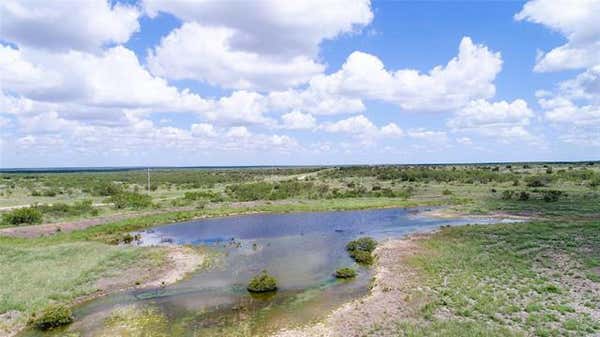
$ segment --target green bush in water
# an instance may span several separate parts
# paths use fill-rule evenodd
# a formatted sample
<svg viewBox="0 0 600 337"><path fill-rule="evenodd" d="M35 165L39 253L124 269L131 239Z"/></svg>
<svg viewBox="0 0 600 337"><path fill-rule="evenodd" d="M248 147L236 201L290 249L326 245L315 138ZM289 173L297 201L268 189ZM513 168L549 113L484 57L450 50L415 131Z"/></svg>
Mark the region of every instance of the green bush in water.
<svg viewBox="0 0 600 337"><path fill-rule="evenodd" d="M353 278L357 275L356 271L354 269L346 267L342 268L340 268L336 270L335 275L336 278L346 279Z"/></svg>
<svg viewBox="0 0 600 337"><path fill-rule="evenodd" d="M269 275L266 271L262 271L260 274L255 276L249 283L247 289L250 292L257 293L268 292L277 290L277 282L274 277Z"/></svg>
<svg viewBox="0 0 600 337"><path fill-rule="evenodd" d="M3 215L2 223L9 225L34 224L38 224L42 222L42 213L35 207L27 207L25 208L21 208L15 209Z"/></svg>
<svg viewBox="0 0 600 337"><path fill-rule="evenodd" d="M346 248L349 252L358 250L362 251L371 252L376 248L377 243L373 238L369 237L363 237L349 242L346 246Z"/></svg>
<svg viewBox="0 0 600 337"><path fill-rule="evenodd" d="M44 309L39 315L38 317L34 317L32 321L32 325L41 330L47 330L55 328L61 326L69 324L73 321L73 317L71 309L67 306L63 304L51 304Z"/></svg>
<svg viewBox="0 0 600 337"><path fill-rule="evenodd" d="M371 265L374 261L374 259L371 253L366 251L358 250L354 250L356 251L349 251L350 255L357 263L367 265Z"/></svg>
<svg viewBox="0 0 600 337"><path fill-rule="evenodd" d="M350 255L357 263L369 265L373 263L374 259L372 253L376 247L377 243L373 238L367 237L363 237L356 240L351 241L345 246Z"/></svg>

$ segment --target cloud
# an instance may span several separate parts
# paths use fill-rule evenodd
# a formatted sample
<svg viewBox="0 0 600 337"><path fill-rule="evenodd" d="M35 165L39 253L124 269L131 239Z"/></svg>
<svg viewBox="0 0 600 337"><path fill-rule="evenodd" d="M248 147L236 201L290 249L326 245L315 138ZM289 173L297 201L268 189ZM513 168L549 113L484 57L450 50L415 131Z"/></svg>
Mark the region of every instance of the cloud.
<svg viewBox="0 0 600 337"><path fill-rule="evenodd" d="M503 101L495 102L490 102L480 99L471 102L457 111L451 119L447 123L450 128L463 130L474 129L490 129L514 126L521 126L528 125L530 120L534 115L525 101L521 99L517 99L512 102Z"/></svg>
<svg viewBox="0 0 600 337"><path fill-rule="evenodd" d="M469 37L464 37L460 42L458 55L452 59L444 66L436 66L426 74L422 74L412 69L404 69L393 71L387 70L381 60L376 56L361 52L353 52L347 59L340 70L330 75L318 75L310 81L310 90L327 93L334 96L338 95L385 101L395 104L406 110L429 111L444 111L463 106L472 99L492 97L495 93L494 79L501 69L502 61L500 54L490 51L486 46L474 44Z"/></svg>
<svg viewBox="0 0 600 337"><path fill-rule="evenodd" d="M597 65L576 76L575 78L558 83L556 91L552 92L545 92L541 91L537 93L539 105L545 110L545 118L555 124L561 124L592 127L600 128L600 65Z"/></svg>
<svg viewBox="0 0 600 337"><path fill-rule="evenodd" d="M5 0L0 3L0 38L23 46L62 51L75 50L98 51L101 46L113 43L117 44L127 42L130 36L139 29L138 19L140 15L139 10L133 6L118 3L111 5L109 1L103 0L68 1L29 1Z"/></svg>
<svg viewBox="0 0 600 337"><path fill-rule="evenodd" d="M316 60L319 45L323 40L332 39L342 34L352 32L370 23L373 17L369 0L347 2L338 0L325 2L311 1L292 2L270 1L207 2L146 0L143 5L147 14L152 18L161 12L170 13L183 20L183 25L169 33L158 46L148 52L147 63L154 74L170 79L190 79L226 88L262 91L297 87L324 71L325 66Z"/></svg>
<svg viewBox="0 0 600 337"><path fill-rule="evenodd" d="M270 105L274 110L282 110L299 109L317 115L325 115L348 114L361 112L366 109L364 104L360 98L343 96L338 94L325 92L313 87L310 87L304 90L299 90L273 91L268 94Z"/></svg>
<svg viewBox="0 0 600 337"><path fill-rule="evenodd" d="M144 0L142 5L149 17L154 17L160 12L170 13L186 22L194 22L207 27L225 27L230 33L230 47L234 50L262 55L277 55L292 58L299 55L312 56L317 54L319 45L323 40L335 38L341 34L353 32L370 23L373 17L369 0L361 0L349 2L341 0L321 1L314 0L293 2L272 0L262 1L225 1L217 2L193 1ZM199 36L196 42L201 43L203 36Z"/></svg>
<svg viewBox="0 0 600 337"><path fill-rule="evenodd" d="M377 137L399 137L403 135L403 131L394 123L390 123L380 128L379 128L363 115L360 115L351 117L332 123L323 124L320 128L323 130L330 133L342 133L354 135L365 140L371 140Z"/></svg>
<svg viewBox="0 0 600 337"><path fill-rule="evenodd" d="M148 53L147 60L149 67L153 74L175 80L190 79L228 88L264 90L268 89L293 87L306 82L315 75L320 73L324 70L324 66L316 62L311 58L304 55L299 55L291 57L281 57L277 55L263 55L253 52L233 49L230 44L235 33L232 29L221 27L207 27L194 23L186 23L180 28L176 29L163 39L160 44Z"/></svg>
<svg viewBox="0 0 600 337"><path fill-rule="evenodd" d="M568 0L534 0L526 3L521 11L515 15L515 19L527 21L543 25L558 32L567 38L567 43L541 54L538 58L534 70L540 72L545 72L585 68L600 64L600 19L600 2L593 0L572 1Z"/></svg>
<svg viewBox="0 0 600 337"><path fill-rule="evenodd" d="M303 113L298 110L294 110L290 112L282 115L282 127L286 129L297 130L308 129L312 129L316 127L316 119L312 115Z"/></svg>
<svg viewBox="0 0 600 337"><path fill-rule="evenodd" d="M217 133L213 125L206 123L195 123L191 125L191 131L193 136L201 137L205 137L212 138L217 136Z"/></svg>
<svg viewBox="0 0 600 337"><path fill-rule="evenodd" d="M534 143L540 143L539 137L534 136L526 129L534 115L534 114L525 101L521 99L517 99L511 102L506 101L490 102L483 100L476 100L471 102L459 110L448 120L447 124L450 129L455 132L466 133L470 132L487 137L493 138L503 143L511 143L517 141L526 141Z"/></svg>
<svg viewBox="0 0 600 337"><path fill-rule="evenodd" d="M404 134L403 130L394 123L389 123L381 128L380 131L383 136L390 137L400 137Z"/></svg>

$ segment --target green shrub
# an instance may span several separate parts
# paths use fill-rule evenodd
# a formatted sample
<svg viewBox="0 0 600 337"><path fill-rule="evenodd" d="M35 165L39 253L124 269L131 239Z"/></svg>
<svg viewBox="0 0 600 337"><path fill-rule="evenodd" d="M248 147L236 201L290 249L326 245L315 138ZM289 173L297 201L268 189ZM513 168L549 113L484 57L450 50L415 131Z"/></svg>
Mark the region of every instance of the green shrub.
<svg viewBox="0 0 600 337"><path fill-rule="evenodd" d="M61 326L69 324L73 321L73 317L71 309L67 306L63 304L51 304L44 309L39 315L40 316L32 318L32 325L41 330L47 330L55 328Z"/></svg>
<svg viewBox="0 0 600 337"><path fill-rule="evenodd" d="M514 191L510 190L504 190L502 193L502 199L505 200L510 200L512 197L514 193Z"/></svg>
<svg viewBox="0 0 600 337"><path fill-rule="evenodd" d="M377 243L373 238L367 237L364 237L351 241L345 246L350 255L357 263L369 265L373 263L374 259L372 253L376 247Z"/></svg>
<svg viewBox="0 0 600 337"><path fill-rule="evenodd" d="M448 189L444 189L446 190L443 190L442 194L445 195L451 195L452 193L453 192Z"/></svg>
<svg viewBox="0 0 600 337"><path fill-rule="evenodd" d="M119 185L112 183L102 183L95 185L92 189L92 194L98 196L112 196L123 192L122 187Z"/></svg>
<svg viewBox="0 0 600 337"><path fill-rule="evenodd" d="M123 192L109 197L106 201L113 204L115 208L119 209L126 208L131 208L138 209L150 207L152 204L152 199L149 195L132 192Z"/></svg>
<svg viewBox="0 0 600 337"><path fill-rule="evenodd" d="M533 179L527 183L527 186L530 187L542 187L546 186L546 183L540 179L539 178L535 178Z"/></svg>
<svg viewBox="0 0 600 337"><path fill-rule="evenodd" d="M351 268L345 267L344 268L340 268L336 270L335 275L336 278L346 279L350 278L354 278L357 274L355 270Z"/></svg>
<svg viewBox="0 0 600 337"><path fill-rule="evenodd" d="M97 215L99 209L93 208L92 200L86 199L84 200L77 201L70 205L63 203L55 203L51 205L37 205L36 208L44 214L56 216L77 216L86 214Z"/></svg>
<svg viewBox="0 0 600 337"><path fill-rule="evenodd" d="M277 290L277 282L274 277L269 275L266 271L262 271L261 273L252 278L247 287L247 291L255 293L269 292Z"/></svg>
<svg viewBox="0 0 600 337"><path fill-rule="evenodd" d="M373 264L374 260L372 253L365 251L359 250L355 250L353 251L349 251L350 256L358 263L360 264L369 265Z"/></svg>
<svg viewBox="0 0 600 337"><path fill-rule="evenodd" d="M547 202L555 202L559 200L562 195L564 195L565 194L561 191L555 190L550 190L548 191L543 191L543 200Z"/></svg>
<svg viewBox="0 0 600 337"><path fill-rule="evenodd" d="M520 191L519 198L517 198L521 201L525 201L529 199L530 195L528 192L524 191L522 191L521 193Z"/></svg>
<svg viewBox="0 0 600 337"><path fill-rule="evenodd" d="M376 247L377 243L373 238L369 237L364 237L351 241L346 245L346 249L349 251L362 250L360 251L373 252Z"/></svg>
<svg viewBox="0 0 600 337"><path fill-rule="evenodd" d="M43 217L41 212L35 207L28 207L22 208L15 209L3 215L3 223L9 225L34 224L38 224L42 222Z"/></svg>

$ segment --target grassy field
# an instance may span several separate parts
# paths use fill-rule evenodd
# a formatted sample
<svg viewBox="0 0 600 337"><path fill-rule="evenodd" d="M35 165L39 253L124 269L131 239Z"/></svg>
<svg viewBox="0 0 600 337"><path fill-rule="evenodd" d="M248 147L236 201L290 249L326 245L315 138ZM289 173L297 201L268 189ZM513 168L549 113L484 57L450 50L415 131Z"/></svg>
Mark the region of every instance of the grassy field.
<svg viewBox="0 0 600 337"><path fill-rule="evenodd" d="M400 323L399 336L504 336L508 335L527 336L585 336L600 332L600 322L597 316L600 304L600 222L552 222L471 226L444 229L423 242L424 252L411 259L410 263L421 272L424 291L414 295L427 297L426 305L422 307L418 324Z"/></svg>
<svg viewBox="0 0 600 337"><path fill-rule="evenodd" d="M59 173L0 173L0 207L31 205L42 217L41 223L71 222L121 214L123 218L80 230L53 233L49 236L27 239L0 236L0 314L15 310L31 315L51 302L70 302L95 292L98 281L106 277L116 277L136 268L154 269L165 262L165 251L122 244L128 232L150 226L198 218L262 212L322 211L388 207L445 206L459 214L480 214L505 213L531 216L541 220L520 224L466 227L445 229L423 243L424 253L410 262L420 271L428 290L413 295L426 297L428 303L414 321L398 322L397 336L583 336L598 332L600 328L590 313L600 307L598 290L600 258L600 163L574 164L505 164L501 165L411 166L215 170L158 170L152 172L153 182L150 193L145 193L146 171ZM2 227L23 226L37 227L35 223L10 223L7 215L15 211L4 208Z"/></svg>

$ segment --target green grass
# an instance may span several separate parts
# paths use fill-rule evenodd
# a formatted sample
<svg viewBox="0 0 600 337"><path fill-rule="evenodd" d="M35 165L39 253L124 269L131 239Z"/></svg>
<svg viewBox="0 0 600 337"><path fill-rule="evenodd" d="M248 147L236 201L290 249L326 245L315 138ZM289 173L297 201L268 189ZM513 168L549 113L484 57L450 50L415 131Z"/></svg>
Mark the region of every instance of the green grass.
<svg viewBox="0 0 600 337"><path fill-rule="evenodd" d="M436 323L435 313L441 310L451 313L452 321L459 323L473 320L482 324L473 326L473 336L487 335L477 329L492 326L514 326L524 334L552 335L552 331L557 331L560 336L577 335L600 331L600 323L595 321L584 311L572 309L584 304L571 297L568 290L578 285L578 279L584 276L595 263L590 263L600 256L600 222L586 221L560 222L555 221L446 228L422 242L425 252L410 259L411 265L421 272L426 286L432 289L430 293L425 295L428 304L422 308L421 317L425 321ZM432 323L421 335L435 335L444 329ZM586 300L596 306L600 306L600 298L591 295ZM559 256L572 262L567 266L557 263ZM558 277L570 273L574 276L566 280Z"/></svg>
<svg viewBox="0 0 600 337"><path fill-rule="evenodd" d="M39 310L54 301L68 303L81 296L90 294L96 291L94 285L97 280L104 276L108 276L120 270L126 270L129 266L138 265L142 261L147 264L163 263L163 256L158 251L150 249L117 247L98 242L75 242L53 243L46 239L26 240L0 238L0 297L0 312L15 310L31 313Z"/></svg>

